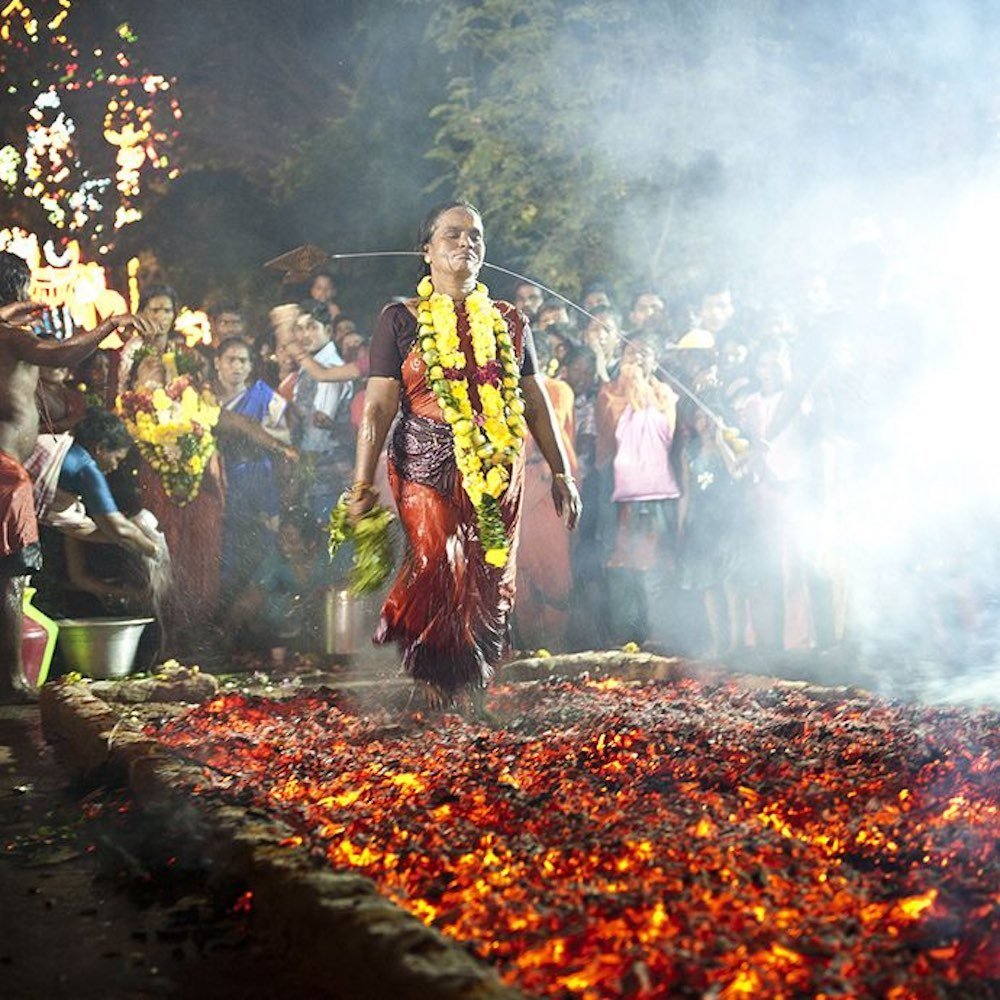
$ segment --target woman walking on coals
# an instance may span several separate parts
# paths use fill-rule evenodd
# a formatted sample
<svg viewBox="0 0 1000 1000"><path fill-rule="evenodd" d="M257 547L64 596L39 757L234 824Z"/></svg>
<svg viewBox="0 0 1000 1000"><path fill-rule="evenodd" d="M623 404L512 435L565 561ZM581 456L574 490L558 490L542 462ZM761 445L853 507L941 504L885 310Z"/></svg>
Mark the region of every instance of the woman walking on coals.
<svg viewBox="0 0 1000 1000"><path fill-rule="evenodd" d="M383 607L375 642L399 642L403 669L423 688L430 706L466 701L473 716L484 715L484 692L507 645L509 621L514 599L515 557L522 497L524 436L529 430L552 473L552 496L557 511L572 530L580 515L580 500L538 370L526 319L509 303L492 300L477 278L486 256L481 214L467 202L454 202L432 210L420 230L419 243L427 268L413 299L384 308L371 343L371 367L360 429L349 512L354 522L375 505L378 496L372 485L378 456L400 405L403 409L388 448L390 483L410 550Z"/></svg>

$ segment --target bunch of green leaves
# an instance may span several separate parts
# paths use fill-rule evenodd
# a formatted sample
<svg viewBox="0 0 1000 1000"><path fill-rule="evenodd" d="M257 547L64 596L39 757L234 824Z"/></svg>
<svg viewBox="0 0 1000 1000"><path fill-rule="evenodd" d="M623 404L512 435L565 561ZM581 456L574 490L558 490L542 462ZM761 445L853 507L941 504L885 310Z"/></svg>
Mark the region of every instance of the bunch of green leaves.
<svg viewBox="0 0 1000 1000"><path fill-rule="evenodd" d="M344 493L331 511L328 526L328 550L331 560L344 543L353 543L354 551L348 586L353 595L362 596L372 593L382 586L392 571L395 563L397 524L394 513L377 504L352 526L348 514L349 495Z"/></svg>

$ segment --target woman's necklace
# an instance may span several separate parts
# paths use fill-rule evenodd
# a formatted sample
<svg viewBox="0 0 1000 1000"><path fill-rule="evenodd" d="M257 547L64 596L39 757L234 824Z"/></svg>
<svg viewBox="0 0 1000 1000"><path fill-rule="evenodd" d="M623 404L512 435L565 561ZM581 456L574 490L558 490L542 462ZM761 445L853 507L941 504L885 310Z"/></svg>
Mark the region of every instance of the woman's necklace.
<svg viewBox="0 0 1000 1000"><path fill-rule="evenodd" d="M506 564L509 552L498 501L509 485L513 465L522 448L526 429L524 417L525 406L520 389L520 375L514 346L504 317L481 283L465 300L473 357L471 367L458 339L456 305L450 296L435 291L431 279L427 276L418 284L418 338L430 385L453 432L455 457L464 489L477 513L479 534L487 562L500 568ZM472 406L468 373L472 369L482 412L476 413Z"/></svg>

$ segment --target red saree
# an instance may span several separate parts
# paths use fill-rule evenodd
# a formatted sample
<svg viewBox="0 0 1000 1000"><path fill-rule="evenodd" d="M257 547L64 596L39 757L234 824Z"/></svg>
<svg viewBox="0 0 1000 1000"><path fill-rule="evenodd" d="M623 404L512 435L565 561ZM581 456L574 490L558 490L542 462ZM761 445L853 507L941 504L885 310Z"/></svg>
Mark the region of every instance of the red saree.
<svg viewBox="0 0 1000 1000"><path fill-rule="evenodd" d="M385 603L374 639L377 643L398 642L404 671L451 694L464 687L486 687L506 649L515 589L515 556L523 488L523 450L514 467L508 489L499 500L511 555L503 569L487 565L477 532L476 513L463 488L455 464L451 430L430 385L416 341L402 364L402 411L389 446L389 481L410 548ZM497 303L509 325L518 358L523 358L524 336L518 313L508 303ZM459 335L466 357L472 357L466 313L460 306L457 310ZM481 409L474 382L470 379L470 395L475 412Z"/></svg>

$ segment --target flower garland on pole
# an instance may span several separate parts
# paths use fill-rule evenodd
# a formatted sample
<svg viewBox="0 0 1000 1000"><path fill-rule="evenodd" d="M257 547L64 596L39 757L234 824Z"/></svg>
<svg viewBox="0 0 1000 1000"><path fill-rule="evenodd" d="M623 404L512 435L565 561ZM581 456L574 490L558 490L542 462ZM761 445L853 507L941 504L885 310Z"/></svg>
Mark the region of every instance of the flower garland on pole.
<svg viewBox="0 0 1000 1000"><path fill-rule="evenodd" d="M526 432L525 407L520 388L520 375L514 346L505 318L480 282L464 302L468 316L474 365L471 374L476 382L482 413L474 412L470 396L469 373L470 366L458 339L456 305L450 296L435 291L429 275L418 284L418 338L430 385L453 432L456 465L462 477L462 485L477 514L479 536L488 564L503 568L510 554L498 500L509 486L512 468L522 448Z"/></svg>

